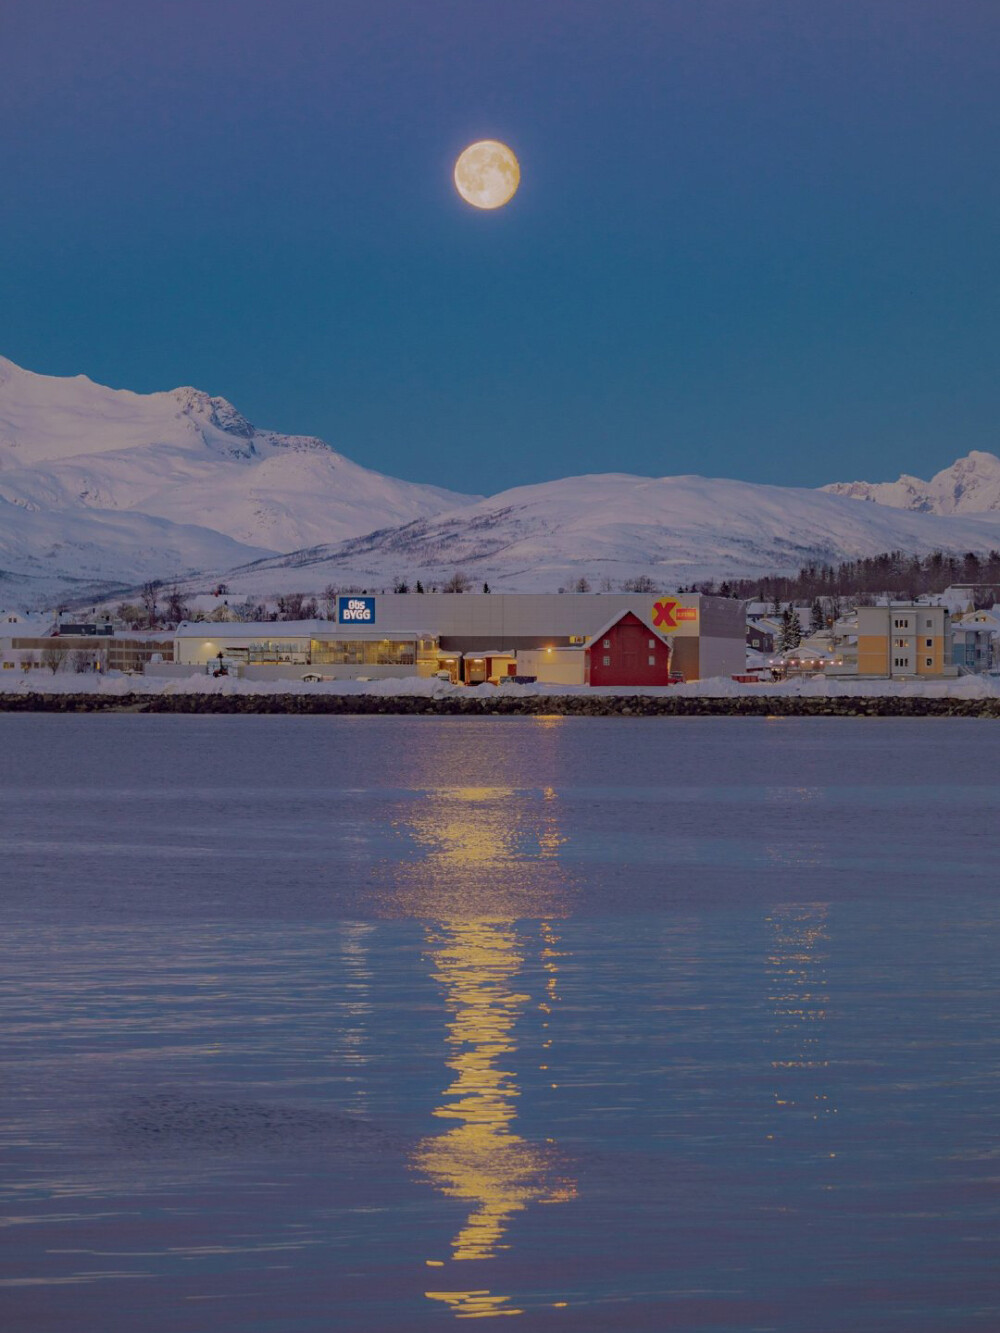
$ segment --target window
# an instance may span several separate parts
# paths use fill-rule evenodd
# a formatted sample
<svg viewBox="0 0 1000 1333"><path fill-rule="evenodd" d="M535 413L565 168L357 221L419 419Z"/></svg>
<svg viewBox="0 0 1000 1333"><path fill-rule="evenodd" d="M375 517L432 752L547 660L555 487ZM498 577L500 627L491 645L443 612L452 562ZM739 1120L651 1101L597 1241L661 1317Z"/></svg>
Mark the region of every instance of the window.
<svg viewBox="0 0 1000 1333"><path fill-rule="evenodd" d="M908 665L908 659L904 657L896 657L894 660L894 665L899 668L906 668Z"/></svg>
<svg viewBox="0 0 1000 1333"><path fill-rule="evenodd" d="M654 655L649 655L648 660L648 665L653 668L656 664L656 659Z"/></svg>
<svg viewBox="0 0 1000 1333"><path fill-rule="evenodd" d="M925 647L929 649L933 647L933 638L925 638Z"/></svg>
<svg viewBox="0 0 1000 1333"><path fill-rule="evenodd" d="M925 666L929 667L933 667L933 658L928 656L925 660Z"/></svg>
<svg viewBox="0 0 1000 1333"><path fill-rule="evenodd" d="M925 620L925 628L931 629L933 625L933 620L928 616Z"/></svg>
<svg viewBox="0 0 1000 1333"><path fill-rule="evenodd" d="M415 659L413 641L332 639L311 642L311 664L354 665L412 665Z"/></svg>
<svg viewBox="0 0 1000 1333"><path fill-rule="evenodd" d="M906 648L907 644L906 640L902 638L896 638L894 641L894 647L899 648Z"/></svg>
<svg viewBox="0 0 1000 1333"><path fill-rule="evenodd" d="M609 638L605 638L603 641L603 647L607 649L611 647L611 642Z"/></svg>
<svg viewBox="0 0 1000 1333"><path fill-rule="evenodd" d="M603 665L610 668L611 662L610 656L603 656Z"/></svg>
<svg viewBox="0 0 1000 1333"><path fill-rule="evenodd" d="M5 661L3 663L3 669L13 669L15 663L11 662Z"/></svg>
<svg viewBox="0 0 1000 1333"><path fill-rule="evenodd" d="M655 640L651 638L648 641L648 646L651 650L655 648Z"/></svg>

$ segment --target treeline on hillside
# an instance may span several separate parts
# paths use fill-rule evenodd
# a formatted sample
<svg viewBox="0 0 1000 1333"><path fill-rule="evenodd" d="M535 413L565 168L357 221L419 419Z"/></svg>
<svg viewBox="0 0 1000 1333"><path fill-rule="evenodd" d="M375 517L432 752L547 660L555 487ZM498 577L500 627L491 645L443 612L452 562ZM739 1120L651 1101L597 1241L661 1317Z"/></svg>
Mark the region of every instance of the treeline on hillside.
<svg viewBox="0 0 1000 1333"><path fill-rule="evenodd" d="M922 558L895 551L832 565L810 565L802 568L796 576L768 576L764 578L705 582L692 585L690 590L710 595L729 596L745 600L776 601L811 601L816 598L848 597L860 604L886 592L907 600L926 594L940 593L953 584L972 585L977 589L973 599L977 607L988 606L1000 599L1000 551L992 550L984 556L969 552L959 557L936 551Z"/></svg>

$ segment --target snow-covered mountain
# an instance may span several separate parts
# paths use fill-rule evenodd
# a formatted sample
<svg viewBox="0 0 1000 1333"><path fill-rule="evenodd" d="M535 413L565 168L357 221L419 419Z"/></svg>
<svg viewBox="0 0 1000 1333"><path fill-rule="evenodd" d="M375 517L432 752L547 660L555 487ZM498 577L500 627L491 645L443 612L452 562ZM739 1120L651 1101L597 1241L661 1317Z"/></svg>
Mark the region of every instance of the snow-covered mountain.
<svg viewBox="0 0 1000 1333"><path fill-rule="evenodd" d="M833 483L823 487L824 491L858 500L870 501L893 508L940 514L979 514L1000 512L1000 458L985 451L972 451L967 455L939 472L929 482L903 473L896 482L874 483L860 481L848 483Z"/></svg>
<svg viewBox="0 0 1000 1333"><path fill-rule="evenodd" d="M143 395L99 386L83 376L62 379L33 374L0 357L0 605L37 604L77 593L89 597L150 578L175 579L196 574L187 586L200 587L224 574L233 592L319 591L331 583L387 587L398 577L439 585L458 569L499 589L553 589L586 577L592 585L647 574L665 586L782 571L899 548L908 552L986 550L1000 545L1000 459L973 452L927 483L909 477L880 487L859 483L803 490L689 476L652 478L615 474L578 477L517 488L485 500L390 478L359 466L319 440L256 429L227 401L190 388Z"/></svg>
<svg viewBox="0 0 1000 1333"><path fill-rule="evenodd" d="M22 513L15 530L7 510L0 511L0 567L9 574L52 581L80 576L79 552L90 551L83 563L95 577L135 581L137 570L168 576L219 561L235 562L263 552L281 552L322 541L332 542L457 507L474 497L390 478L360 466L317 439L256 429L227 401L190 388L144 395L107 388L82 377L58 378L34 374L0 357L0 498Z"/></svg>
<svg viewBox="0 0 1000 1333"><path fill-rule="evenodd" d="M460 569L477 585L486 580L494 590L554 590L584 577L596 588L604 577L616 582L645 573L665 588L704 579L792 572L811 562L829 562L896 549L912 552L986 550L1000 545L1000 516L971 518L905 512L820 492L690 476L653 479L619 473L572 478L514 489L457 510L344 542L256 562L227 575L232 589L261 594L292 588L309 593L335 582L382 588L400 577L438 585Z"/></svg>
<svg viewBox="0 0 1000 1333"><path fill-rule="evenodd" d="M199 568L222 567L267 553L204 527L178 523L130 511L68 509L33 511L0 498L0 606L45 606L55 600L104 597L113 589L130 587L150 579L172 579Z"/></svg>

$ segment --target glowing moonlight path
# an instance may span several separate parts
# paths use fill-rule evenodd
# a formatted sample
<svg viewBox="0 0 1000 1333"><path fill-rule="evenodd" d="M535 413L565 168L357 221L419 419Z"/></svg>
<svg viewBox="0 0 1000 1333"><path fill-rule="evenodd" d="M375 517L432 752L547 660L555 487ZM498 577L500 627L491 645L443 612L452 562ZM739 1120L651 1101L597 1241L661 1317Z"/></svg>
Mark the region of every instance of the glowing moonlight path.
<svg viewBox="0 0 1000 1333"><path fill-rule="evenodd" d="M519 163L511 149L499 141L485 140L472 144L461 153L455 164L454 179L457 190L464 200L480 209L495 209L508 203L517 190L520 179Z"/></svg>

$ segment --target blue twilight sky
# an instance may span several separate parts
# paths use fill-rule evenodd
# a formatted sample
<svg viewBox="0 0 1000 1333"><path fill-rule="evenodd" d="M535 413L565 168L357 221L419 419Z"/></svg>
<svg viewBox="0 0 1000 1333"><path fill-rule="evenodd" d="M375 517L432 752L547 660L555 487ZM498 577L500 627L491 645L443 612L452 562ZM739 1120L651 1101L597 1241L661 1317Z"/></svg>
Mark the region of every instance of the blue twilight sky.
<svg viewBox="0 0 1000 1333"><path fill-rule="evenodd" d="M1000 0L242 0L0 0L0 352L31 369L146 391L189 383L229 398L258 425L319 434L362 463L409 478L483 492L578 472L700 473L797 484L935 471L972 447L1000 451ZM476 137L503 138L521 158L522 188L508 208L484 214L460 202L450 181L455 155Z"/></svg>

